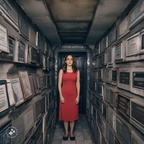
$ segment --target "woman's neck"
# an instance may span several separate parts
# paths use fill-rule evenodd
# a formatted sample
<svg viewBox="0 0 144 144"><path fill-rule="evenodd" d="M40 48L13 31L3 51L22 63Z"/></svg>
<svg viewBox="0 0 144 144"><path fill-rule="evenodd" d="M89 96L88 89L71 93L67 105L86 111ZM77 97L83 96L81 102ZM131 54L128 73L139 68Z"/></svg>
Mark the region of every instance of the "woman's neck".
<svg viewBox="0 0 144 144"><path fill-rule="evenodd" d="M72 66L67 66L67 70L72 70Z"/></svg>

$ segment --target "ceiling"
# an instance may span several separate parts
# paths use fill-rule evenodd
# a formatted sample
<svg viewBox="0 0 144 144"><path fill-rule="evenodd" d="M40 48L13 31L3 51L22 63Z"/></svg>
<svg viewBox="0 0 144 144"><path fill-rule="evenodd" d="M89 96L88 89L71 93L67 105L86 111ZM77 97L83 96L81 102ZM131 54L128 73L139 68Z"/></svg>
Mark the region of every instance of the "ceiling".
<svg viewBox="0 0 144 144"><path fill-rule="evenodd" d="M17 0L19 4L23 9L25 12L40 29L43 33L49 40L52 44L54 46L61 44L79 44L94 45L96 42L105 32L112 24L123 11L127 7L131 0Z"/></svg>

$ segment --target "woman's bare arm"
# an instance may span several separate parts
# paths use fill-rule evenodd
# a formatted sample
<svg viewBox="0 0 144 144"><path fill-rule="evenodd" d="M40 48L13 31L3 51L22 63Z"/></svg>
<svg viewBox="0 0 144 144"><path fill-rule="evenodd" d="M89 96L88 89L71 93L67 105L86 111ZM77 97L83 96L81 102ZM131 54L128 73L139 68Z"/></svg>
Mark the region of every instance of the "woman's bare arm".
<svg viewBox="0 0 144 144"><path fill-rule="evenodd" d="M77 75L77 79L76 83L77 93L76 104L80 103L79 102L80 92L80 73L78 69Z"/></svg>
<svg viewBox="0 0 144 144"><path fill-rule="evenodd" d="M60 98L60 100L63 104L64 102L64 98L63 98L61 89L62 83L62 76L63 72L62 68L59 72L58 81L58 87Z"/></svg>

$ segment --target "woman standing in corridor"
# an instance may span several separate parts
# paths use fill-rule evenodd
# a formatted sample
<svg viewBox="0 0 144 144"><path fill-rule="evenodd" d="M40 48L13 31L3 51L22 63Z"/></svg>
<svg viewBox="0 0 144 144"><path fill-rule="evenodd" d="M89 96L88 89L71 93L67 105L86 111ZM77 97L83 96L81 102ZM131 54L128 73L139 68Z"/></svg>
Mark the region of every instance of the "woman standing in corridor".
<svg viewBox="0 0 144 144"><path fill-rule="evenodd" d="M58 86L59 93L60 97L59 117L59 121L60 120L64 121L65 135L64 133L63 140L67 140L68 138L68 125L70 121L70 138L71 140L75 140L74 132L74 128L75 120L78 120L79 117L78 106L80 94L80 73L76 66L76 63L73 56L71 55L67 55L64 60L64 64L62 69L59 71Z"/></svg>

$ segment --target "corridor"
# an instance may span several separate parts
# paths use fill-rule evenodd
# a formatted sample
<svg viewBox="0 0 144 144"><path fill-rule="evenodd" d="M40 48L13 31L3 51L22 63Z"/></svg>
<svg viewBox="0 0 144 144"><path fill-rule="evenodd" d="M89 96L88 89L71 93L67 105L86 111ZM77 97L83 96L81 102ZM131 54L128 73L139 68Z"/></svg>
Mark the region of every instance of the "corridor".
<svg viewBox="0 0 144 144"><path fill-rule="evenodd" d="M76 120L75 131L75 141L71 141L70 138L66 141L63 141L62 139L64 131L63 130L63 124L61 122L57 122L55 130L52 144L95 144L93 140L89 126L85 116L84 115L80 115L80 118L77 122Z"/></svg>
<svg viewBox="0 0 144 144"><path fill-rule="evenodd" d="M0 144L144 144L144 0L0 0ZM63 141L64 129L62 121L58 121L58 119L65 121L66 133L68 133L67 128L68 121L71 121L70 126L73 134L74 121L76 120L74 132L75 136L75 141L71 141L69 137L67 141Z"/></svg>

